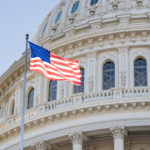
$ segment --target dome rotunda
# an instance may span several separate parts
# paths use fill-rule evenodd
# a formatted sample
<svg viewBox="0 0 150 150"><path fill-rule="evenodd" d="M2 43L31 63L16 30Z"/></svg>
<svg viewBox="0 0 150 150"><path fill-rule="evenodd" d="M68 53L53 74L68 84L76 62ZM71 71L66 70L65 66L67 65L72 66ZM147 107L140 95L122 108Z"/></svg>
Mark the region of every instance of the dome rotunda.
<svg viewBox="0 0 150 150"><path fill-rule="evenodd" d="M50 81L38 73L29 71L29 62L30 58L28 56L27 86L26 91L25 133L24 142L24 149L27 150L118 150L150 150L150 0L60 0L57 6L50 11L41 24L34 36L32 42L41 46L61 57L78 60L80 65L82 76L82 82L81 86L74 85L66 81ZM14 62L10 68L0 77L0 150L18 150L20 143L20 133L23 89L24 71L24 55L19 60Z"/></svg>

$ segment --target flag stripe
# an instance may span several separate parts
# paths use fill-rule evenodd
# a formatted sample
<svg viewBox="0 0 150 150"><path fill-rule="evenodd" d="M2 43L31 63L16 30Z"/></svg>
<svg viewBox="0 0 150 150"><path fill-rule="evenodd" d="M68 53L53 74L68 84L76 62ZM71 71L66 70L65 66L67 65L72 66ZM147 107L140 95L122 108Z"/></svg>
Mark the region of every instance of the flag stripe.
<svg viewBox="0 0 150 150"><path fill-rule="evenodd" d="M58 72L58 69L58 68L53 65L49 64L45 62L44 63L40 60L36 60L35 62L35 60L33 61L31 60L30 66L33 66L31 67L38 65L42 65L40 66L46 69L44 70L48 69L46 70L50 69L54 69L53 70ZM69 70L66 72L66 69L60 69L59 72L60 72L66 75L74 75L79 76L80 75L81 76L80 72L76 71L78 72L75 73Z"/></svg>
<svg viewBox="0 0 150 150"><path fill-rule="evenodd" d="M81 75L80 73L72 74L70 72L70 75L68 75L68 72L62 72L56 68L52 65L42 61L41 61L38 57L36 61L34 58L33 63L31 58L30 69L32 71L37 71L39 72L44 76L50 80L68 80L74 83L75 84L80 85L81 83Z"/></svg>
<svg viewBox="0 0 150 150"><path fill-rule="evenodd" d="M42 68L43 66L40 64L36 64L38 65L30 65L30 68L40 68L41 66L42 69L44 71L51 75L55 75L61 77L63 76L58 73L58 72L51 69L44 70L46 69L44 68ZM64 76L62 77L64 78L72 78L72 75L66 75ZM80 81L81 75L77 75L76 78L77 79L79 79Z"/></svg>
<svg viewBox="0 0 150 150"><path fill-rule="evenodd" d="M74 63L78 63L78 61L76 60L71 60L64 58L62 58L52 53L51 54L51 58L56 58L67 62Z"/></svg>
<svg viewBox="0 0 150 150"><path fill-rule="evenodd" d="M56 66L61 69L65 69L68 71L70 70L71 71L75 73L80 73L79 67L73 68L73 69L69 67L67 66L69 65L61 64L60 64L56 62L51 61L51 64ZM41 63L41 59L39 58L33 58L31 59L32 63L35 62L36 62L40 61ZM46 63L45 61L44 63ZM47 62L47 64L48 64L48 63ZM62 67L63 67L64 68L62 68Z"/></svg>
<svg viewBox="0 0 150 150"><path fill-rule="evenodd" d="M59 57L43 48L30 42L29 42L31 50L30 68L31 71L36 71L40 73L44 76L50 80L67 80L74 83L74 84L81 85L81 75L80 68L79 64L77 60L71 60L64 58Z"/></svg>
<svg viewBox="0 0 150 150"><path fill-rule="evenodd" d="M50 60L52 61L50 62L56 65L65 66L67 67L67 69L75 71L73 70L75 69L79 69L79 66L77 66L73 64L74 65L68 64L62 63L62 62ZM70 68L71 65L72 68Z"/></svg>
<svg viewBox="0 0 150 150"><path fill-rule="evenodd" d="M64 79L62 80L66 79L65 77L58 75L56 75L56 74L52 72L46 71L40 66L35 66L37 67L30 67L30 70L35 71L39 70L43 72L45 75L47 77L54 80L61 80ZM68 80L71 81L75 81L80 82L80 80L72 77L67 77Z"/></svg>
<svg viewBox="0 0 150 150"><path fill-rule="evenodd" d="M62 80L66 79L66 78L64 78L61 76L57 76L54 74L49 74L49 72L47 72L43 69L42 68L37 66L37 67L32 68L31 66L30 69L31 71L35 71L39 70L45 74L45 76L52 80L52 79L55 80ZM80 80L70 77L67 77L67 81L68 79L69 81L80 82Z"/></svg>
<svg viewBox="0 0 150 150"><path fill-rule="evenodd" d="M53 57L55 58L51 57L51 60L61 62L66 64L79 66L78 62L71 62L67 60L63 61L65 60L60 59ZM53 56L53 55L52 54L52 56Z"/></svg>

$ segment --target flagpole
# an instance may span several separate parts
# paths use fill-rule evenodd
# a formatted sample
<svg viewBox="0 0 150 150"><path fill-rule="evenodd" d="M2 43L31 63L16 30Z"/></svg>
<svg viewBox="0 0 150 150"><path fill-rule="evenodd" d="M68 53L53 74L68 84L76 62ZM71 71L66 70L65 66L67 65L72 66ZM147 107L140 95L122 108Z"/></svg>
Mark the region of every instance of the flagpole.
<svg viewBox="0 0 150 150"><path fill-rule="evenodd" d="M28 42L29 34L26 34L26 47L25 62L24 77L24 83L23 94L22 109L22 113L21 128L21 138L20 149L23 150L24 144L24 125L25 115L25 111L26 97L26 79L27 65L28 51Z"/></svg>

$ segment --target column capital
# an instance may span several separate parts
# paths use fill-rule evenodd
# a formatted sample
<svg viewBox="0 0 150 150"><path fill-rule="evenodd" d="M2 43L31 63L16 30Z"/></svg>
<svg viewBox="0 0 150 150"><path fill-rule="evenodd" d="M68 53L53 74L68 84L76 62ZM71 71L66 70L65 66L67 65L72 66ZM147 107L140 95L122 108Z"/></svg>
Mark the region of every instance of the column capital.
<svg viewBox="0 0 150 150"><path fill-rule="evenodd" d="M124 139L124 136L127 135L127 129L126 131L125 127L114 127L110 128L110 129L114 139Z"/></svg>
<svg viewBox="0 0 150 150"><path fill-rule="evenodd" d="M37 150L44 150L51 149L51 145L50 147L45 141L41 141L36 143L32 146L32 147Z"/></svg>
<svg viewBox="0 0 150 150"><path fill-rule="evenodd" d="M73 144L78 144L82 145L83 141L84 139L85 141L85 135L81 132L74 132L76 133L69 134L69 136Z"/></svg>

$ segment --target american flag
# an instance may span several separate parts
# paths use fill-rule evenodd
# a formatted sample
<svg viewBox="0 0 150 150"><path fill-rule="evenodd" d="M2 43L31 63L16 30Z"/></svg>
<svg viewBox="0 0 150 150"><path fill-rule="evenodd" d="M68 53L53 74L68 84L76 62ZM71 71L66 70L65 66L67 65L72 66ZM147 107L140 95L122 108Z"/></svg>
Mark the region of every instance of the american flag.
<svg viewBox="0 0 150 150"><path fill-rule="evenodd" d="M44 76L50 80L67 80L77 85L81 85L81 76L80 67L78 61L74 60L71 60L59 57L54 54L50 52L44 48L30 42L29 43L31 51L30 66L30 71L36 71L40 73Z"/></svg>

